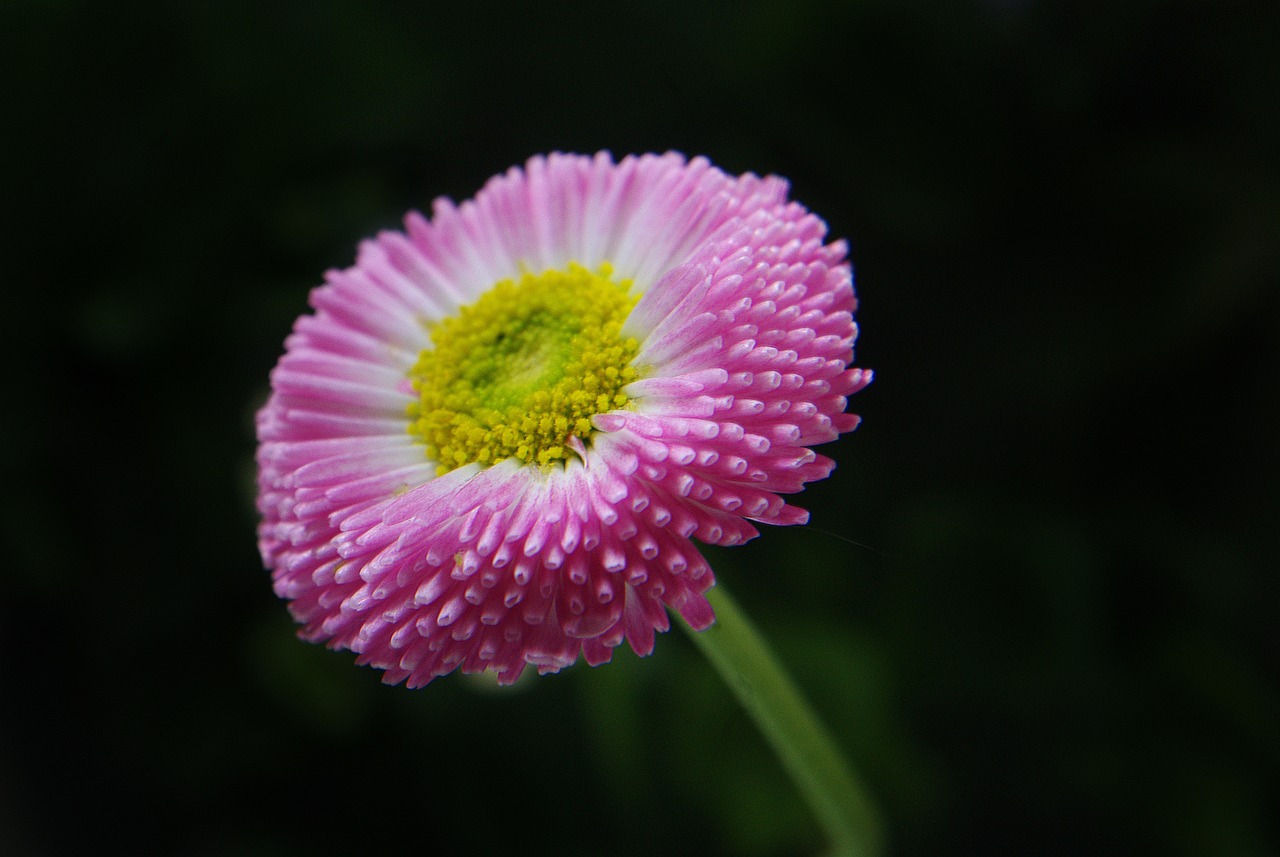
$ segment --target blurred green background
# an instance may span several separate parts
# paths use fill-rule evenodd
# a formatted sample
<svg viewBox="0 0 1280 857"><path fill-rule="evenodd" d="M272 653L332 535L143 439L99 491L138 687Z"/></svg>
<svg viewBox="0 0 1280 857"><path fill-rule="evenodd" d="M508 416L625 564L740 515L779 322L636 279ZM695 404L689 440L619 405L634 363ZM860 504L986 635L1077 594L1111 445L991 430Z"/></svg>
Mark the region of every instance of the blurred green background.
<svg viewBox="0 0 1280 857"><path fill-rule="evenodd" d="M352 263L356 241L442 194L464 200L492 174L545 150L703 153L727 171L779 172L852 248L861 299L859 359L878 379L854 400L864 426L829 448L840 468L801 497L814 523L710 555L719 576L762 626L883 804L895 855L1274 855L1280 853L1280 641L1277 634L1280 443L1280 17L1274 4L1023 0L737 3L124 2L8 0L0 9L4 273L3 574L0 596L0 854L308 855L313 853L810 856L822 848L818 829L754 728L679 631L660 638L655 655L528 681L509 691L454 675L417 692L385 687L348 655L301 643L255 552L251 420L289 327L325 268Z"/></svg>

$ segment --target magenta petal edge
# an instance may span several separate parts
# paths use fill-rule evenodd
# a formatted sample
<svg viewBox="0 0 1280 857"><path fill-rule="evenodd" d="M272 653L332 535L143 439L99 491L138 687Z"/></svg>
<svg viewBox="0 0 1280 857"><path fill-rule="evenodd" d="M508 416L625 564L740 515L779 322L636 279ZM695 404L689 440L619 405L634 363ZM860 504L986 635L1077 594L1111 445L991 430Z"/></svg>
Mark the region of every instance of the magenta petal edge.
<svg viewBox="0 0 1280 857"><path fill-rule="evenodd" d="M672 609L697 630L715 621L704 594L715 578L694 543L738 545L758 535L754 524L803 524L808 514L781 498L830 473L834 462L810 449L856 427L846 398L870 382L871 372L853 367L855 296L845 242L827 240L825 222L788 198L788 184L778 177L729 176L702 159L672 153L614 158L602 154L539 156L492 179L468 202L435 201L430 218L410 212L403 232L385 232L361 243L354 266L329 272L310 296L312 311L297 321L271 378L271 397L257 415L259 547L278 595L287 601L305 639L356 652L359 662L384 670L384 680L416 687L455 670L496 673L501 683L515 682L527 665L552 673L582 658L600 665L624 639L640 655L649 654ZM574 454L551 466L524 465L512 457L486 466L474 462L445 471L407 427L416 396L409 377L436 324L479 300L496 282L571 265L610 270L638 299L621 329L638 343L639 377L624 387L626 405L594 414L587 436L568 440Z"/></svg>

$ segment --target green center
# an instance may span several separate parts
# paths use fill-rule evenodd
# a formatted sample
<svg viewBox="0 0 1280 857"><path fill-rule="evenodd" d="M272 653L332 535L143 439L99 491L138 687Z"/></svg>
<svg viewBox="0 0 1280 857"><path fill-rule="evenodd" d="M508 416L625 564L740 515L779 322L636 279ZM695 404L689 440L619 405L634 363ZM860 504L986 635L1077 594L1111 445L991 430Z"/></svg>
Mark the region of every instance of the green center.
<svg viewBox="0 0 1280 857"><path fill-rule="evenodd" d="M637 300L627 294L632 282L610 280L611 267L604 263L597 274L572 262L566 270L551 270L497 283L477 301L431 328L432 346L422 351L409 374L420 400L409 406L409 432L426 447L427 456L438 463L438 475L473 462L487 465L509 458L547 466L566 457L566 443L575 436L585 441L592 430L591 416L628 404L621 388L638 377L631 363L639 350L636 339L621 337L621 326Z"/></svg>

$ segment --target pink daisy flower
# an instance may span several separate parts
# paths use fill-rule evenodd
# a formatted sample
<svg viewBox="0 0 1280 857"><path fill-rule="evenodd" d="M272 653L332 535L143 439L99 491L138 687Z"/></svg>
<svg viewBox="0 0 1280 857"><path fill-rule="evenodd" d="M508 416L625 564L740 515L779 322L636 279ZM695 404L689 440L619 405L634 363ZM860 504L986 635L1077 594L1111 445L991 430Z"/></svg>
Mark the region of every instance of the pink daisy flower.
<svg viewBox="0 0 1280 857"><path fill-rule="evenodd" d="M471 202L435 201L431 219L411 212L402 232L385 232L361 244L355 266L326 273L271 376L272 394L257 417L261 554L306 639L358 652L358 661L385 670L385 681L420 686L452 670L496 672L501 682L512 683L529 663L548 673L576 662L605 663L624 638L639 655L649 654L672 609L699 631L715 620L704 594L714 577L692 541L733 546L758 535L754 523L802 524L808 514L780 498L830 474L834 463L810 449L856 427L845 398L869 382L870 372L852 367L855 300L845 242L827 243L825 223L787 197L787 183L778 177L728 176L702 159L670 154L614 159L604 152L592 157L552 154L491 179Z"/></svg>

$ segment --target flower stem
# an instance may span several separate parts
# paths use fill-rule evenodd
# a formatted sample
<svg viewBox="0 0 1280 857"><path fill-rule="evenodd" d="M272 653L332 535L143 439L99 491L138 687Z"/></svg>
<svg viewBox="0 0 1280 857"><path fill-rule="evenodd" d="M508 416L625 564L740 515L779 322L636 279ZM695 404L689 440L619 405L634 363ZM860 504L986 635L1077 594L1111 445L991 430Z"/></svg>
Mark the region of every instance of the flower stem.
<svg viewBox="0 0 1280 857"><path fill-rule="evenodd" d="M831 857L873 857L881 852L881 835L877 812L863 786L846 764L831 737L778 662L761 635L726 591L720 582L706 594L717 615L716 623L703 632L687 631L756 722L791 775L832 842Z"/></svg>

